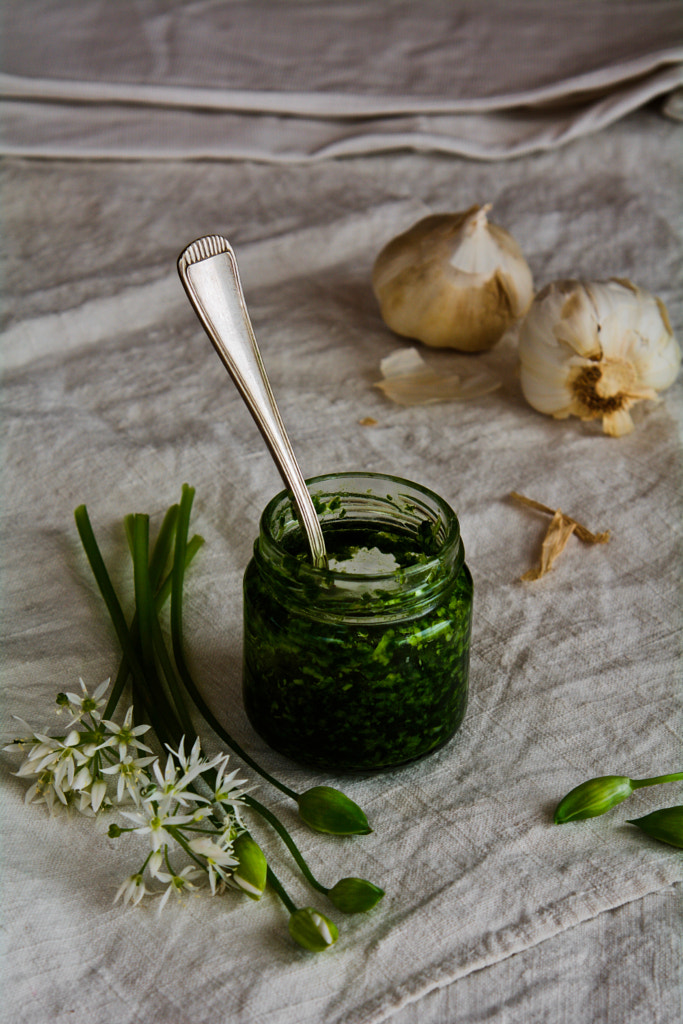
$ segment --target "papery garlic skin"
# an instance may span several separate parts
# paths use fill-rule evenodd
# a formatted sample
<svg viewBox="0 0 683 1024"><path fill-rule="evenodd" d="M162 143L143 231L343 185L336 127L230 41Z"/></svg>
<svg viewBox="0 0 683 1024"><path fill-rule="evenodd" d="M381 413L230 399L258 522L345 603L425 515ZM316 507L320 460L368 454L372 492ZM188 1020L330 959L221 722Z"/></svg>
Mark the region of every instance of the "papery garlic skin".
<svg viewBox="0 0 683 1024"><path fill-rule="evenodd" d="M376 258L372 277L373 287L385 323L397 333L435 347L449 347L468 352L490 349L513 323L527 312L533 297L532 275L519 247L510 234L486 218L491 205L473 207L461 213L433 215L423 219L387 244Z"/></svg>
<svg viewBox="0 0 683 1024"><path fill-rule="evenodd" d="M522 387L526 400L539 411L561 419L573 415L585 420L601 418L605 434L620 436L634 430L629 409L638 401L654 398L675 381L681 362L681 351L672 331L665 306L658 298L624 279L614 279L602 282L563 280L551 283L538 294L520 327L518 339Z"/></svg>

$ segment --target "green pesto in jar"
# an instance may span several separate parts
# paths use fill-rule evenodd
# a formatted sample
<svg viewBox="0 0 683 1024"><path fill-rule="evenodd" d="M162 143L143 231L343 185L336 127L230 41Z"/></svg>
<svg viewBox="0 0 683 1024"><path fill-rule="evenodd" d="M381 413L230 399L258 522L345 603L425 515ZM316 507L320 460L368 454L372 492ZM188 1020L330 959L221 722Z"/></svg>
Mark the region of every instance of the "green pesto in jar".
<svg viewBox="0 0 683 1024"><path fill-rule="evenodd" d="M315 569L286 491L281 493L264 509L259 536L244 579L244 703L253 727L274 749L300 763L341 773L387 769L415 760L441 747L452 737L464 717L467 701L473 581L465 564L457 517L444 500L420 485L380 474L338 474L312 479L308 484L320 517L331 569Z"/></svg>

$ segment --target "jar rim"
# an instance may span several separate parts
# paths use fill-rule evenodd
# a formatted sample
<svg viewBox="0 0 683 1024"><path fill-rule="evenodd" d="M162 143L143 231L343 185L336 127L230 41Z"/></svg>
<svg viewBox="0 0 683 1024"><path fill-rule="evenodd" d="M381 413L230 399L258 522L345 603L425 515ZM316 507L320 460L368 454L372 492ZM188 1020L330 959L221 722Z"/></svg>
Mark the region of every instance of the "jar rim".
<svg viewBox="0 0 683 1024"><path fill-rule="evenodd" d="M459 554L464 558L457 515L447 501L431 489L414 481L389 474L360 471L331 472L306 479L305 483L310 492L337 480L341 484L354 480L368 483L365 491L342 491L342 495L365 496L396 505L396 498L388 493L384 495L373 492L371 483L378 482L412 492L397 495L406 502L406 514L409 507L415 508L414 499L421 498L430 503L433 509L432 522L441 522L443 529L436 553L425 560L400 565L400 578L403 586L417 585L438 569L451 554L455 560ZM316 567L310 561L300 561L297 567L297 574L302 574L311 582L318 581L328 585L352 583L354 587L376 588L388 585L398 577L396 569L380 572L346 572L342 570ZM270 500L263 511L260 521L260 541L264 541L269 556L280 562L289 557L290 553L275 534L273 527L285 506L293 507L290 492L284 488ZM420 507L428 515L425 505L421 503ZM334 495L338 494L342 487L334 489Z"/></svg>

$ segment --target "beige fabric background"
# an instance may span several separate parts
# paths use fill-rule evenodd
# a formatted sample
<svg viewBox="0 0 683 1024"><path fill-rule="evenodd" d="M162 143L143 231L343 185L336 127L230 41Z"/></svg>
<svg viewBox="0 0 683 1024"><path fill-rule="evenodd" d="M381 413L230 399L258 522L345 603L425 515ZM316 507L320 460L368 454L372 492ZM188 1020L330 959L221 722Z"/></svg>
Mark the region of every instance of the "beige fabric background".
<svg viewBox="0 0 683 1024"><path fill-rule="evenodd" d="M470 709L458 738L432 758L402 771L343 783L368 812L375 830L370 837L341 840L310 835L283 806L281 813L325 881L356 872L383 884L388 896L372 914L345 920L336 950L317 959L294 948L286 936L286 915L272 896L255 905L229 894L220 900L198 898L157 918L153 905L126 911L110 903L119 882L137 863L129 841L109 839L78 818L50 821L40 808L23 808L24 783L8 774L14 759L3 753L3 1018L9 1022L299 1024L514 1022L672 1022L680 1019L679 853L638 835L624 820L681 798L679 787L643 792L605 818L559 829L549 823L558 796L586 777L613 771L642 776L680 767L680 554L681 384L636 413L636 433L615 442L593 425L546 420L525 405L517 380L512 339L478 360L503 375L503 388L478 402L400 410L373 389L381 358L402 343L383 326L368 284L372 260L383 243L425 213L487 201L527 254L538 287L559 276L629 276L662 297L680 338L680 127L649 108L556 150L494 164L412 152L303 164L5 159L2 168L4 244L3 738L13 736L12 712L44 726L55 691L73 687L79 674L95 685L117 665L116 646L78 544L71 512L86 501L109 560L126 550L118 521L129 510L161 514L186 479L197 488L194 526L208 541L188 577L187 631L192 662L214 707L248 749L296 788L339 780L305 772L268 751L250 729L240 705L240 583L263 506L280 484L264 445L184 298L174 267L177 252L200 233L224 232L236 248L252 320L304 473L360 468L398 473L438 489L457 509L476 590ZM610 545L586 550L572 539L552 576L530 588L517 581L537 556L545 522L506 498L516 488L614 534ZM276 842L259 833L297 901L311 901ZM450 367L450 353L426 353L435 367ZM279 805L264 783L259 796Z"/></svg>

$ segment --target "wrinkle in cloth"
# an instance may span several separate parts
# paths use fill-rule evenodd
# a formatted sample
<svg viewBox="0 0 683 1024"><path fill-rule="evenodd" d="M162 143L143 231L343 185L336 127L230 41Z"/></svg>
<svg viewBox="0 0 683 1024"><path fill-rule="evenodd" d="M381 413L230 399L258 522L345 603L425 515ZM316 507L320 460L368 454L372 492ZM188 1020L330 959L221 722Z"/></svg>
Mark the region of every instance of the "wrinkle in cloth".
<svg viewBox="0 0 683 1024"><path fill-rule="evenodd" d="M451 153L479 159L501 159L562 145L582 134L593 133L650 101L662 98L664 112L676 110L665 102L683 83L683 18L679 4L666 0L642 3L525 2L512 4L499 1L449 3L433 0L417 5L399 0L384 4L300 2L270 3L265 1L160 5L150 0L133 0L26 4L12 0L5 11L5 49L0 79L2 151L15 155L142 159L248 159L281 162L314 162L329 158L405 149Z"/></svg>

